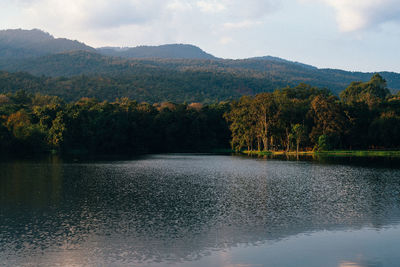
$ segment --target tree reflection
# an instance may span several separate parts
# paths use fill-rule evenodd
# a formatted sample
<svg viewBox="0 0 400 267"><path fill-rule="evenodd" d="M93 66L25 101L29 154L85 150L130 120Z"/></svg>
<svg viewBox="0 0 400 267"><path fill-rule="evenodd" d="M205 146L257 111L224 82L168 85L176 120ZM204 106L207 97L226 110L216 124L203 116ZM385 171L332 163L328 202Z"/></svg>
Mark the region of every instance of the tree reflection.
<svg viewBox="0 0 400 267"><path fill-rule="evenodd" d="M369 227L380 229L399 222L400 214L399 185L400 169L369 168L347 165L321 164L302 162L259 160L236 157L176 155L149 156L135 161L76 163L47 162L43 163L28 163L14 162L1 165L2 171L6 176L1 181L1 201L4 223L1 227L0 245L9 249L0 250L0 260L5 255L38 253L42 251L75 251L80 256L84 251L93 263L122 262L179 262L196 260L214 251L245 244L258 245L267 242L276 242L282 239L300 234L329 230L354 230ZM13 211L5 207L15 207Z"/></svg>

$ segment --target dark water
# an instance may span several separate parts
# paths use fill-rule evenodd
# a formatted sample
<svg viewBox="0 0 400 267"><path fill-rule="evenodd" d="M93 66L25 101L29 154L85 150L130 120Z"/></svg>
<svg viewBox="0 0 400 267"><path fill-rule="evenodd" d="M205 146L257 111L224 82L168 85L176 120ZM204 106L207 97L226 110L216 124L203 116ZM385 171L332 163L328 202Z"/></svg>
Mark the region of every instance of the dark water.
<svg viewBox="0 0 400 267"><path fill-rule="evenodd" d="M42 160L3 161L0 166L0 266L213 266L236 267L261 266L400 266L400 165L394 161L369 160L362 162L346 160L332 162L265 160L231 156L189 155L155 155L128 161L113 161L71 162L54 158Z"/></svg>

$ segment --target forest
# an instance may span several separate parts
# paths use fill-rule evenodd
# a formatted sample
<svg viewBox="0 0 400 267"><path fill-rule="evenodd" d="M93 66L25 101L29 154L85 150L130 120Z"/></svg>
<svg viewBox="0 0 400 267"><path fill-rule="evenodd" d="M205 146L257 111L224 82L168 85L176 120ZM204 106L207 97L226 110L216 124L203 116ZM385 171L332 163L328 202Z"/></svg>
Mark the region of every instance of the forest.
<svg viewBox="0 0 400 267"><path fill-rule="evenodd" d="M235 150L282 151L304 151L313 150L324 151L338 149L384 149L400 147L400 95L391 95L386 86L386 82L379 74L375 74L369 82L353 82L345 90L340 93L340 98L335 96L328 90L316 88L303 84L293 88L284 88L271 93L262 93L255 96L246 96L237 101L232 101L230 111L224 115L229 123L232 134L232 146Z"/></svg>
<svg viewBox="0 0 400 267"><path fill-rule="evenodd" d="M212 102L224 100L230 100L239 96L264 92L270 92L288 86L292 87L304 83L317 87L328 88L337 96L352 81L368 81L374 73L351 72L332 69L319 69L312 66L273 57L266 57L237 60L223 59L208 60L204 59L167 59L153 58L149 59L137 58L130 59L107 56L88 51L71 51L62 53L48 55L40 57L21 60L0 59L0 70L11 72L8 76L19 75L18 72L24 72L33 75L33 80L39 78L44 81L44 87L39 87L40 93L55 95L72 100L78 100L81 92L88 97L104 98L104 100L112 101L117 97L129 97L136 100L149 102L166 101L181 102L185 101L204 102ZM400 74L390 72L381 72L380 75L386 79L389 87L393 92L400 89ZM0 77L0 81L5 78Z"/></svg>
<svg viewBox="0 0 400 267"><path fill-rule="evenodd" d="M247 94L255 94L264 91L272 91L276 87L284 87L287 83L283 83L278 86L267 79L244 77L227 73L220 73L209 71L188 71L184 72L155 69L141 70L137 67L137 73L125 74L121 73L115 76L101 75L88 76L84 75L69 77L58 77L34 76L25 72L13 73L0 71L0 93L14 93L22 89L28 93L58 96L67 102L76 101L83 97L95 98L101 100L113 101L117 98L127 97L140 102L156 103L169 101L174 103L193 102L200 102L206 104L232 100Z"/></svg>
<svg viewBox="0 0 400 267"><path fill-rule="evenodd" d="M117 99L113 102L101 101L90 98L81 98L78 102L66 103L58 97L28 94L22 90L14 94L0 95L0 150L4 153L10 153L27 154L37 152L57 151L62 153L83 154L135 154L169 152L210 151L216 148L229 147L229 129L223 115L230 106L226 103L204 106L198 103L184 104L163 103L151 105L147 103L139 103L125 98Z"/></svg>
<svg viewBox="0 0 400 267"><path fill-rule="evenodd" d="M201 103L177 103L166 102L151 104L126 98L117 98L113 101L101 101L94 98L83 97L76 101L68 102L59 97L19 91L0 95L0 152L23 154L54 151L62 153L118 154L133 154L175 152L209 152L221 149L271 151L296 151L346 149L394 149L400 146L400 94L394 95L388 90L386 82L379 74L375 74L369 82L353 82L337 97L328 90L301 84L295 87L287 87L268 93L262 93L251 96L244 96L237 100L206 105Z"/></svg>

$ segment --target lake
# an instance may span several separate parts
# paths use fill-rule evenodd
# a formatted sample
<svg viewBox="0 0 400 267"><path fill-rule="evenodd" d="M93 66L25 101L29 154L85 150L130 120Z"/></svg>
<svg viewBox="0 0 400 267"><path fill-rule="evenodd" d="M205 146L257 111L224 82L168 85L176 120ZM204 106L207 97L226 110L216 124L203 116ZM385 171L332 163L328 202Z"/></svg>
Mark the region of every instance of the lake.
<svg viewBox="0 0 400 267"><path fill-rule="evenodd" d="M0 266L213 266L236 267L267 266L353 266L400 266L400 161L387 159L369 159L357 160L350 158L315 160L294 160L258 159L238 156L212 155L171 154L146 156L130 160L88 160L75 162L54 157L32 160L4 160L0 162Z"/></svg>

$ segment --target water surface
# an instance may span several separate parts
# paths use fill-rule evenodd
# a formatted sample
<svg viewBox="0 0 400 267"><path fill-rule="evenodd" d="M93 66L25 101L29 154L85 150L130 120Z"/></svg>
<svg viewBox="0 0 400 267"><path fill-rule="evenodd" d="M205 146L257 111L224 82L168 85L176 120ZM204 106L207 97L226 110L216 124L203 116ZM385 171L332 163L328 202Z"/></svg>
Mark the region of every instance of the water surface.
<svg viewBox="0 0 400 267"><path fill-rule="evenodd" d="M55 157L43 160L12 160L0 162L0 265L9 266L232 266L400 266L400 170L396 162L386 161L382 164L370 159L365 164L349 159L338 162L269 160L232 156L202 155L183 155L157 155L122 161L63 161Z"/></svg>

